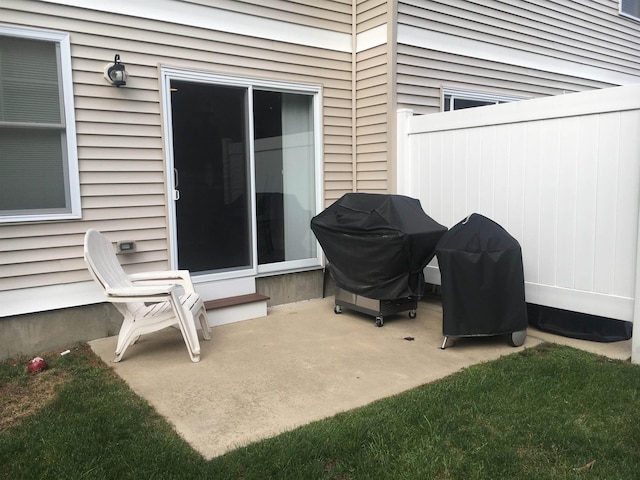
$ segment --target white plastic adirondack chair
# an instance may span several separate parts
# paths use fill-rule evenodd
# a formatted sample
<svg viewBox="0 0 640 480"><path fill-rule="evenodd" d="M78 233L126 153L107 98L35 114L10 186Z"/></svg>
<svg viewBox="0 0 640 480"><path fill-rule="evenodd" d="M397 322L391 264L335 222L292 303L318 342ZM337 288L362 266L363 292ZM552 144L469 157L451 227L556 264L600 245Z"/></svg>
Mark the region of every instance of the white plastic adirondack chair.
<svg viewBox="0 0 640 480"><path fill-rule="evenodd" d="M108 300L113 303L124 317L117 341L115 362L119 362L128 346L136 342L140 336L171 326L177 326L182 334L192 361L197 363L200 358L200 347L196 327L195 318L199 319L205 340L210 340L211 336L204 304L201 298L194 290L188 270L181 270L128 274L124 272L116 256L112 243L102 234L96 230L91 229L86 232L84 246L84 257L91 275L102 288Z"/></svg>

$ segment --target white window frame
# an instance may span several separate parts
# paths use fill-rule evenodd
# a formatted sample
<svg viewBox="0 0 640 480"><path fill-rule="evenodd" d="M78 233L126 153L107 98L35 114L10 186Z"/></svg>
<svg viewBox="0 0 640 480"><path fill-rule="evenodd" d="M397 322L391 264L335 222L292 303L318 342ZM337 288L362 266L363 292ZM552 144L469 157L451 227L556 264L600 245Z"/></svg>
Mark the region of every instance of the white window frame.
<svg viewBox="0 0 640 480"><path fill-rule="evenodd" d="M56 43L60 53L59 66L60 91L62 95L64 132L66 147L62 153L67 163L68 201L65 212L53 213L36 212L12 215L0 215L0 223L31 222L37 222L59 220L81 219L81 202L75 122L70 45L70 37L68 33L9 26L0 23L0 36L12 36L27 39L41 40Z"/></svg>
<svg viewBox="0 0 640 480"><path fill-rule="evenodd" d="M619 13L620 15L636 21L640 21L640 11L638 16L632 14L628 12L623 11L623 1L625 0L619 0ZM629 1L633 1L638 4L640 0L627 0ZM640 10L640 6L638 6L639 11Z"/></svg>
<svg viewBox="0 0 640 480"><path fill-rule="evenodd" d="M166 159L167 193L169 200L174 198L174 175L172 135L165 132L172 132L172 125L170 89L171 80L178 80L228 86L247 87L248 97L248 108L251 113L253 109L253 89L263 89L288 93L308 94L313 96L314 139L315 153L315 215L322 210L323 198L323 160L322 85L317 85L247 77L238 77L175 67L161 66L160 73L162 88L164 141ZM247 268L192 276L194 283L201 283L252 276L264 276L310 270L322 266L322 250L316 241L316 256L300 260L294 260L258 265L255 187L255 152L253 128L253 122L249 121L249 150L251 201L252 243L251 267ZM171 268L178 268L178 248L175 242L175 234L177 230L176 203L172 201L168 212L170 231L170 260Z"/></svg>
<svg viewBox="0 0 640 480"><path fill-rule="evenodd" d="M504 95L482 92L467 90L450 88L442 87L441 105L442 111L453 111L451 110L445 110L445 97L450 96L456 99L473 100L477 101L490 102L494 104L523 100L527 98L527 97L514 96Z"/></svg>

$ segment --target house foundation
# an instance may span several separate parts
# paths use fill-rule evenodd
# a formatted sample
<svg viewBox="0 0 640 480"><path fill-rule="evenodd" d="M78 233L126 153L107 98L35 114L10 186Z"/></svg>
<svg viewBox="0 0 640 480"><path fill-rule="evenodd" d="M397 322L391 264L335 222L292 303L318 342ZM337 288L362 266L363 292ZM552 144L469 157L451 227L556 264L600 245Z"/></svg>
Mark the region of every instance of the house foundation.
<svg viewBox="0 0 640 480"><path fill-rule="evenodd" d="M0 318L0 360L20 356L40 355L46 352L67 349L84 342L117 334L122 323L122 317L114 306L107 302L103 303ZM323 296L323 281L325 295L333 295L333 285L322 269L260 278L256 279L256 292L269 297L268 306L297 302Z"/></svg>

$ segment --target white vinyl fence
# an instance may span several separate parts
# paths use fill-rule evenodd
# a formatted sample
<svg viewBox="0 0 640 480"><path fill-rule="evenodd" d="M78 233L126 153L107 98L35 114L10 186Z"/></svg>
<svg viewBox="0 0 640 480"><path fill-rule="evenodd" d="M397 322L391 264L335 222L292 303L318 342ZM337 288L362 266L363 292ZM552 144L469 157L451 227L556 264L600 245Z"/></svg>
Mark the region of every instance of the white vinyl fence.
<svg viewBox="0 0 640 480"><path fill-rule="evenodd" d="M635 284L638 276L638 239L640 191L640 88L639 84L414 117L409 109L398 111L398 193L418 198L427 214L449 228L474 212L485 215L503 226L522 246L527 302L628 321L640 318L640 305L634 305L634 299L639 298L640 286ZM434 261L425 271L428 282L440 284L439 272ZM640 329L633 339L633 360L640 363Z"/></svg>

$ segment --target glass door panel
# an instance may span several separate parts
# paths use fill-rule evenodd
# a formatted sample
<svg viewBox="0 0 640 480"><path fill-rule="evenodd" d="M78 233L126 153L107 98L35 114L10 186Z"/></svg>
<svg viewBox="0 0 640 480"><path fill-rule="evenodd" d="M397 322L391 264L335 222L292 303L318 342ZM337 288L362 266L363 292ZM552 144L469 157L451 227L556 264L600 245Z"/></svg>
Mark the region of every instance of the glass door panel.
<svg viewBox="0 0 640 480"><path fill-rule="evenodd" d="M258 264L262 265L313 258L317 256L316 243L309 226L316 209L314 123L312 95L255 90L253 96L253 116L254 126Z"/></svg>
<svg viewBox="0 0 640 480"><path fill-rule="evenodd" d="M178 268L187 269L197 274L252 268L251 203L249 173L247 99L247 89L194 82L171 80L171 99L173 135L173 150L175 171L177 246Z"/></svg>

